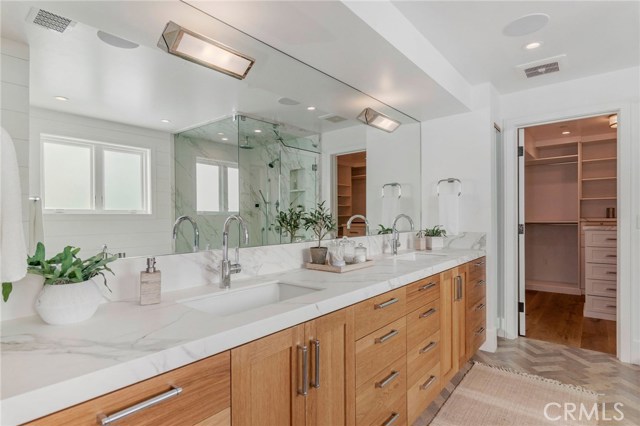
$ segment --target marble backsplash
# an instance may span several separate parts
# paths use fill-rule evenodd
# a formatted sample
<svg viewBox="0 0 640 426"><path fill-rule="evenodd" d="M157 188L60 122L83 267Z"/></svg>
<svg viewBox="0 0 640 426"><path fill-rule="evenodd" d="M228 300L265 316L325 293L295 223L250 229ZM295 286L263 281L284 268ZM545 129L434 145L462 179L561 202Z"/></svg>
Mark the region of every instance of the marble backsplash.
<svg viewBox="0 0 640 426"><path fill-rule="evenodd" d="M158 256L156 265L162 274L162 291L167 292L199 286L216 285L220 282L220 274L221 250L210 250L192 253ZM308 259L308 248L317 245L313 242L241 248L240 253L241 273L232 276L232 282L238 280L301 268ZM118 259L112 266L115 276L107 275L110 291L100 285L106 301L118 301L139 298L139 286L140 272L144 270L146 265L146 257ZM2 321L35 315L34 301L42 285L41 277L30 275L15 284L9 302L1 304ZM485 250L486 233L469 232L445 238L445 248ZM391 252L390 243L391 235L377 235L373 236L351 238L358 244L362 243L367 248L368 256L372 257ZM414 233L400 233L401 250L414 249Z"/></svg>

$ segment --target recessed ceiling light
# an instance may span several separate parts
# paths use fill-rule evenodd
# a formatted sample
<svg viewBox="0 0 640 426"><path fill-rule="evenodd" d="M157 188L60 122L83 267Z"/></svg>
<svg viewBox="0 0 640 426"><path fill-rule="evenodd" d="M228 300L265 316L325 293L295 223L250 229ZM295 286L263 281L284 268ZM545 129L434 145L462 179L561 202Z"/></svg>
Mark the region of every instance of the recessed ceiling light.
<svg viewBox="0 0 640 426"><path fill-rule="evenodd" d="M223 132L218 132L217 134L221 136L225 135L224 134Z"/></svg>
<svg viewBox="0 0 640 426"><path fill-rule="evenodd" d="M309 111L313 111L317 108L313 106L312 106L308 106L307 109Z"/></svg>
<svg viewBox="0 0 640 426"><path fill-rule="evenodd" d="M263 131L259 129L255 129L254 132L256 133L260 133Z"/></svg>
<svg viewBox="0 0 640 426"><path fill-rule="evenodd" d="M160 121L163 123L170 123L171 121L167 119L161 119Z"/></svg>
<svg viewBox="0 0 640 426"><path fill-rule="evenodd" d="M571 133L570 131L566 130L564 131L562 131L563 136L564 135L567 135Z"/></svg>
<svg viewBox="0 0 640 426"><path fill-rule="evenodd" d="M228 138L222 138L222 141L228 141Z"/></svg>
<svg viewBox="0 0 640 426"><path fill-rule="evenodd" d="M527 44L523 47L527 50L532 50L538 48L542 45L542 42L532 42Z"/></svg>
<svg viewBox="0 0 640 426"><path fill-rule="evenodd" d="M69 99L67 97L61 96L55 96L54 99L61 101L68 101Z"/></svg>

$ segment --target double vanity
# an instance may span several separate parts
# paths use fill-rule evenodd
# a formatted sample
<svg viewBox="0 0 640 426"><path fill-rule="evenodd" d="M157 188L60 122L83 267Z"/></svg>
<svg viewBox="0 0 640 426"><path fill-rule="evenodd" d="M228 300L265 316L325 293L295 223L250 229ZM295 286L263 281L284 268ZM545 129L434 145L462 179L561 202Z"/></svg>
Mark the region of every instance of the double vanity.
<svg viewBox="0 0 640 426"><path fill-rule="evenodd" d="M376 257L374 267L345 274L333 274L299 269L232 282L230 291L212 285L165 293L160 305L140 306L131 301L103 304L94 318L84 323L61 327L45 326L35 316L3 323L3 355L2 424L115 424L284 425L288 424L411 425L465 362L476 352L485 339L486 316L484 251L480 250L445 249L439 252L411 252Z"/></svg>

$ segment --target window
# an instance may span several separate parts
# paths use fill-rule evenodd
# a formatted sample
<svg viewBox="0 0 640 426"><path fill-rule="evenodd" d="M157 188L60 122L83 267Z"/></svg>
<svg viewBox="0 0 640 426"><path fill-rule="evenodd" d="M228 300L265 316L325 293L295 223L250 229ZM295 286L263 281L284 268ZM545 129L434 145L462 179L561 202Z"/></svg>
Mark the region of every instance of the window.
<svg viewBox="0 0 640 426"><path fill-rule="evenodd" d="M196 209L199 214L237 212L239 211L239 172L237 163L230 163L202 158L196 158Z"/></svg>
<svg viewBox="0 0 640 426"><path fill-rule="evenodd" d="M146 149L42 134L41 138L42 144L42 167L43 199L45 212L91 214L141 214L150 213L150 186L149 172L150 150Z"/></svg>

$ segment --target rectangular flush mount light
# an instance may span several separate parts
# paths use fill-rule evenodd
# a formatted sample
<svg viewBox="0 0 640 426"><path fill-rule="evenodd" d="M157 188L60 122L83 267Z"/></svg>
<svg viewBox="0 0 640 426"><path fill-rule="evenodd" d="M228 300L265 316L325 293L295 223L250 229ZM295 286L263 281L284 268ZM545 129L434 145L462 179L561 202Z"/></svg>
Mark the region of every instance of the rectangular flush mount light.
<svg viewBox="0 0 640 426"><path fill-rule="evenodd" d="M370 108L365 108L358 117L358 120L366 124L371 126L385 131L390 133L396 130L400 126L400 122L393 119L384 114L381 113Z"/></svg>
<svg viewBox="0 0 640 426"><path fill-rule="evenodd" d="M158 46L169 53L190 61L215 70L241 80L244 79L255 62L253 58L236 51L228 46L182 27L170 21L166 26L158 43Z"/></svg>

